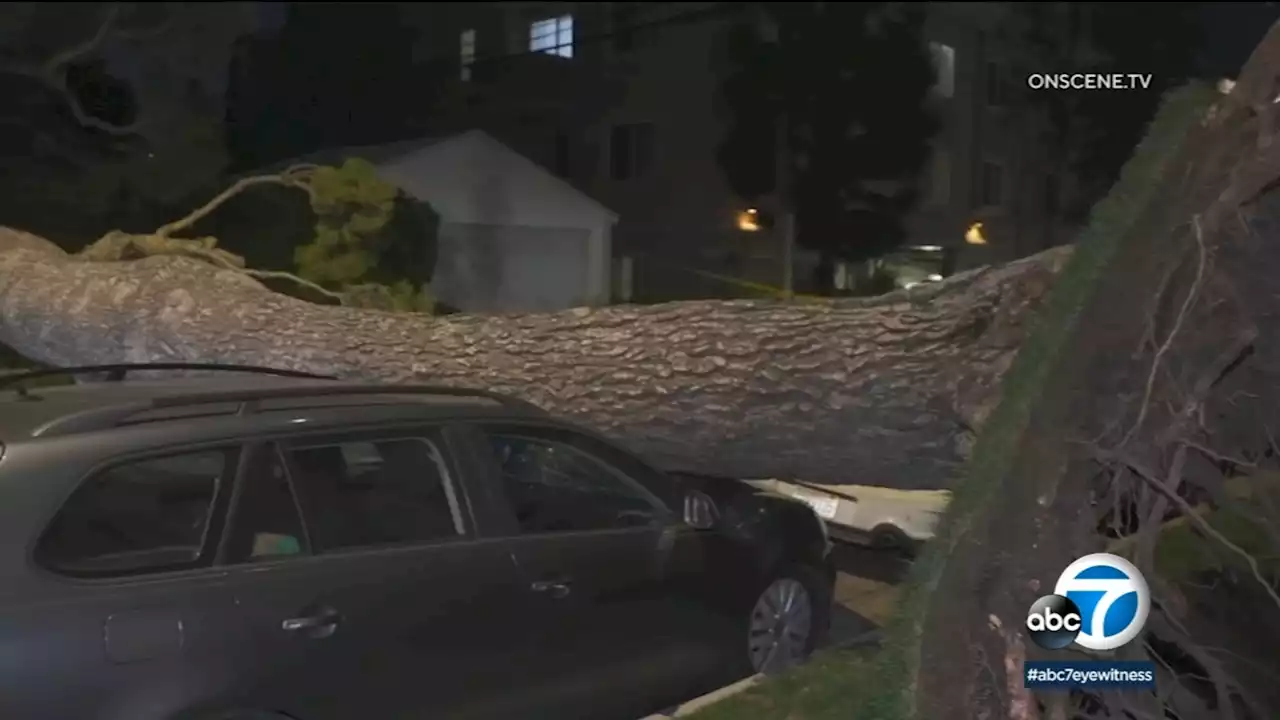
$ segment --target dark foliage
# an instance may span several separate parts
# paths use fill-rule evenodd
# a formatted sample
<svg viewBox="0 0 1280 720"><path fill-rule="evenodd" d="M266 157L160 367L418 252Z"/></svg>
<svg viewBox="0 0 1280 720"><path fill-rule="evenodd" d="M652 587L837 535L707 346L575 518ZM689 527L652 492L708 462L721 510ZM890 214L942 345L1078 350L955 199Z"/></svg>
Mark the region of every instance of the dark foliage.
<svg viewBox="0 0 1280 720"><path fill-rule="evenodd" d="M856 260L877 256L899 245L905 237L901 220L914 204L917 179L929 154L929 141L939 126L926 104L935 75L920 34L924 10L920 4L882 3L762 3L764 13L777 27L776 42L762 39L754 24L744 23L734 28L729 39L730 71L723 80L722 93L730 125L717 157L734 191L750 203L775 190L780 118L785 118L789 187L783 188L797 215L797 242L829 258Z"/></svg>
<svg viewBox="0 0 1280 720"><path fill-rule="evenodd" d="M1116 181L1119 170L1151 121L1162 95L1198 74L1202 8L1200 3L1163 3L1156 12L1150 3L1124 2L1083 2L1079 3L1010 3L1012 29L999 39L1019 46L1021 61L1015 75L1037 72L1149 73L1152 79L1149 88L1118 91L1079 90L1027 91L1022 96L1025 103L1043 110L1049 121L1049 142L1067 169L1074 174L1084 191L1066 211L1080 215Z"/></svg>
<svg viewBox="0 0 1280 720"><path fill-rule="evenodd" d="M378 144L403 139L423 123L435 96L439 75L413 61L417 33L403 23L396 3L289 3L288 20L278 32L242 38L232 65L227 92L227 142L236 170L247 170L329 147Z"/></svg>

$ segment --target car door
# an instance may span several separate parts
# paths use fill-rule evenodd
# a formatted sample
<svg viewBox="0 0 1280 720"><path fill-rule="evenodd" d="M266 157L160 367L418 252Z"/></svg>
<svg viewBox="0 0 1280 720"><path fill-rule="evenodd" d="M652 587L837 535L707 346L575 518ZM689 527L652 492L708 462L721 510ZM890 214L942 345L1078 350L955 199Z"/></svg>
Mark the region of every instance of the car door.
<svg viewBox="0 0 1280 720"><path fill-rule="evenodd" d="M526 657L522 652L529 647L523 616L529 596L505 543L478 538L460 477L464 468L452 460L443 432L430 428L411 431L388 431L300 437L258 447L256 463L234 507L222 555L242 627L247 630L244 682L236 683L236 706L275 709L301 720L347 720L354 717L403 718L480 718L486 699L507 689Z"/></svg>
<svg viewBox="0 0 1280 720"><path fill-rule="evenodd" d="M205 633L205 615L220 586L219 574L210 567L239 455L235 446L190 448L145 454L127 453L90 472L56 512L34 546L33 560L42 570L31 579L22 604L6 605L0 627L10 652L5 657L0 709L6 717L47 718L51 720L161 720L182 709L198 689L201 676L221 647L219 638Z"/></svg>
<svg viewBox="0 0 1280 720"><path fill-rule="evenodd" d="M698 621L703 612L689 592L703 572L702 542L656 493L606 459L608 447L585 435L562 427L531 424L495 424L482 426L480 439L489 449L495 478L507 503L517 563L537 601L535 619L540 635L537 663L542 675L537 717L633 718L682 698L708 671L712 651L699 637Z"/></svg>

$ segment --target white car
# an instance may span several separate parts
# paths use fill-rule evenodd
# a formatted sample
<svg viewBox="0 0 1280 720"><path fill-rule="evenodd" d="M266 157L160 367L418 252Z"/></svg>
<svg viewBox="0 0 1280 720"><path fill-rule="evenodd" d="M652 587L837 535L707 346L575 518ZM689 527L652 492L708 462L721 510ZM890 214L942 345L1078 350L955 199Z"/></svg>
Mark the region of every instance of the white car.
<svg viewBox="0 0 1280 720"><path fill-rule="evenodd" d="M774 479L746 480L756 487L804 501L826 522L832 537L843 541L914 552L920 544L932 538L938 521L950 501L950 492L945 490L909 491L862 485L820 485Z"/></svg>

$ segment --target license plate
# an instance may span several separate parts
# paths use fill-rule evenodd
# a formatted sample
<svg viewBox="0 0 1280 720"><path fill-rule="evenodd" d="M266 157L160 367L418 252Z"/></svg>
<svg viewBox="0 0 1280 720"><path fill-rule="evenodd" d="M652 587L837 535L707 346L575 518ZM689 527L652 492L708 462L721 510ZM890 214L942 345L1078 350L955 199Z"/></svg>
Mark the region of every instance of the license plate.
<svg viewBox="0 0 1280 720"><path fill-rule="evenodd" d="M826 520L832 519L836 516L839 505L839 499L830 497L822 497L796 494L795 497L809 505L815 512L820 517Z"/></svg>

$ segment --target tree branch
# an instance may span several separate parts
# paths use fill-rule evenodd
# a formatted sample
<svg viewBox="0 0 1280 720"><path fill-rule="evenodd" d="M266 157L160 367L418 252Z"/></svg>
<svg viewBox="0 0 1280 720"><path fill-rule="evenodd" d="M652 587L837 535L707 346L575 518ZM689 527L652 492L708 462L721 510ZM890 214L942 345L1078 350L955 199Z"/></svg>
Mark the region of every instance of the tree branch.
<svg viewBox="0 0 1280 720"><path fill-rule="evenodd" d="M1280 593L1264 578L1257 560L1248 552L1226 537L1210 524L1184 499L1170 490L1158 477L1155 473L1133 458L1100 450L1097 454L1101 459L1117 462L1129 468L1132 473L1173 505L1202 532L1242 559L1250 569L1254 578L1264 589L1277 608L1280 608Z"/></svg>
<svg viewBox="0 0 1280 720"><path fill-rule="evenodd" d="M176 233L190 228L240 193L254 186L271 184L299 189L314 197L314 191L304 182L318 166L305 164L293 166L277 174L254 176L240 179L199 208L184 217L158 228L154 234L161 237L169 237Z"/></svg>
<svg viewBox="0 0 1280 720"><path fill-rule="evenodd" d="M104 6L104 13L93 34L83 41L57 52L38 65L11 65L0 69L3 72L35 79L49 89L60 95L74 118L81 126L99 131L117 137L125 137L136 135L145 123L141 118L127 126L118 126L89 115L67 84L67 66L100 51L110 37L139 39L156 35L167 29L170 23L166 21L156 28L135 31L120 30L117 25L121 8L121 3L109 3Z"/></svg>
<svg viewBox="0 0 1280 720"><path fill-rule="evenodd" d="M100 50L102 46L113 31L120 12L120 3L109 3L105 5L105 12L93 35L84 41L56 53L39 66L37 76L43 78L58 90L65 90L65 74L66 66Z"/></svg>

